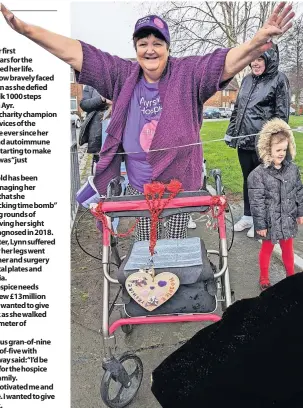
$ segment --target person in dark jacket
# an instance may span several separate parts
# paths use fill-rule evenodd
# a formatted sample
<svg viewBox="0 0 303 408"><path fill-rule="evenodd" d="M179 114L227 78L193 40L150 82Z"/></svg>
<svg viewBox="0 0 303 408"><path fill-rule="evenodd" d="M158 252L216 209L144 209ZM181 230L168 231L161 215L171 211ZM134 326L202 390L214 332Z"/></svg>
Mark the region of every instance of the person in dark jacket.
<svg viewBox="0 0 303 408"><path fill-rule="evenodd" d="M242 170L243 178L244 215L234 226L234 231L241 231L245 229L250 228L247 234L250 238L254 236L254 230L249 201L247 186L247 178L251 171L255 169L260 163L256 151L257 136L250 136L259 133L264 123L269 120L276 117L288 122L290 106L290 90L288 80L284 73L278 71L279 59L278 47L275 47L265 52L260 58L253 61L251 64L252 73L246 76L243 80L230 121L225 137L225 141L230 147L237 148L239 161ZM238 137L247 135L247 137Z"/></svg>
<svg viewBox="0 0 303 408"><path fill-rule="evenodd" d="M87 116L80 129L79 142L80 145L87 143L87 153L93 153L97 158L101 149L102 143L102 113L108 109L108 101L99 94L93 87L89 86L85 86L83 92L83 97L80 103L80 106L83 111L87 112Z"/></svg>
<svg viewBox="0 0 303 408"><path fill-rule="evenodd" d="M219 322L210 325L201 330L183 345L171 354L152 372L152 392L163 408L219 408L223 407L244 408L301 408L303 399L302 367L303 363L303 327L301 323L303 311L303 272L285 279L263 292L258 297L239 300L228 308Z"/></svg>
<svg viewBox="0 0 303 408"><path fill-rule="evenodd" d="M248 191L252 215L257 236L263 240L259 255L260 277L260 287L262 291L270 287L269 274L269 265L271 256L275 243L279 242L282 252L282 257L287 276L294 275L294 258L293 241L298 229L297 224L303 224L303 187L298 167L290 161L294 158L296 150L294 137L287 123L280 119L274 119L265 124L262 129L258 143L258 152L262 163L254 170L250 174L248 178Z"/></svg>

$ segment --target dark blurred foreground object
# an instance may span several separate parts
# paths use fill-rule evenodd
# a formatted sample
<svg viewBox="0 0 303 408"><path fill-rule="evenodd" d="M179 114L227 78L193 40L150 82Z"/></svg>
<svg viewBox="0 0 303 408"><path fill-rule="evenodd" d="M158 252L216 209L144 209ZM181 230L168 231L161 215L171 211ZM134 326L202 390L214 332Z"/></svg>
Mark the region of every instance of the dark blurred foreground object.
<svg viewBox="0 0 303 408"><path fill-rule="evenodd" d="M203 329L190 340L161 363L153 372L152 392L164 408L215 408L225 406L236 408L303 408L303 272L285 279L262 293L259 297L237 301L224 314L222 320Z"/></svg>

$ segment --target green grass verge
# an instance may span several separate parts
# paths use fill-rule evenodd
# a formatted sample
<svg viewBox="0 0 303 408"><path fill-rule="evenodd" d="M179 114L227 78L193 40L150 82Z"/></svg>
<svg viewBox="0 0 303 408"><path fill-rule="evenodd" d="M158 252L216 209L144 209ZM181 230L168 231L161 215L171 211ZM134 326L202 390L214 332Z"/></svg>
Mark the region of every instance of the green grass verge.
<svg viewBox="0 0 303 408"><path fill-rule="evenodd" d="M201 130L201 138L204 143L203 144L204 156L207 161L207 169L220 168L222 173L223 184L229 192L238 193L242 193L242 182L243 184L241 169L239 163L236 149L229 148L223 141L219 142L207 143L213 140L223 138L229 123L229 119L222 121L211 121L203 123ZM300 168L303 174L303 133L294 132L297 148L297 154L295 162ZM303 126L303 116L291 116L289 123L292 129L299 126Z"/></svg>

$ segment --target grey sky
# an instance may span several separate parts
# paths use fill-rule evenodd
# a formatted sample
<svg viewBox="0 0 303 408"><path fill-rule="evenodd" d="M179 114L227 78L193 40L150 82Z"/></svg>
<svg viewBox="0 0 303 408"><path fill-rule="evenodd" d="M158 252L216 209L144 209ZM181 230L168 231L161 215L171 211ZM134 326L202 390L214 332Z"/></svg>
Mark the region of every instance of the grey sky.
<svg viewBox="0 0 303 408"><path fill-rule="evenodd" d="M118 2L114 1L106 2L78 2L71 2L71 37L80 39L114 55L117 55L124 58L136 57L132 44L132 36L135 23L141 17L149 13L149 7L156 7L156 2L152 3L146 2L126 2L122 1ZM295 2L297 14L303 13L303 3Z"/></svg>
<svg viewBox="0 0 303 408"><path fill-rule="evenodd" d="M71 37L80 39L114 55L126 58L135 57L135 53L132 44L132 36L134 27L137 20L141 17L144 12L142 8L142 4L134 2L129 3L125 2L110 2L71 2Z"/></svg>

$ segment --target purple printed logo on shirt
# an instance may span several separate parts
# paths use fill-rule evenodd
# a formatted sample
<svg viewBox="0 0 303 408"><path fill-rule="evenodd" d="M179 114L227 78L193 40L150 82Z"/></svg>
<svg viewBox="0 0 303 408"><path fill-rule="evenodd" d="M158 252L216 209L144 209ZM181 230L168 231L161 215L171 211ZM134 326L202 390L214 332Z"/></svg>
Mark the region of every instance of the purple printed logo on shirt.
<svg viewBox="0 0 303 408"><path fill-rule="evenodd" d="M140 109L144 116L147 117L151 116L155 119L157 116L158 121L162 110L162 107L160 102L160 98L159 96L154 99L149 100L142 96L140 99Z"/></svg>
<svg viewBox="0 0 303 408"><path fill-rule="evenodd" d="M139 138L142 149L146 152L148 151L152 142L160 117L162 109L159 96L151 99L141 96L140 101L140 109L146 121L146 122L141 131Z"/></svg>

